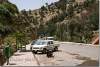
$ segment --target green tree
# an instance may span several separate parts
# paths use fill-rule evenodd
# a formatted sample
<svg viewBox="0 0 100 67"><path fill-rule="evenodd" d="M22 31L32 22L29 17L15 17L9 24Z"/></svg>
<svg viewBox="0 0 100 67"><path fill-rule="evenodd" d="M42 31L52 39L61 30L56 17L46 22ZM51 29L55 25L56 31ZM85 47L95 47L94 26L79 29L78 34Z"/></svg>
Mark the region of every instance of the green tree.
<svg viewBox="0 0 100 67"><path fill-rule="evenodd" d="M15 17L17 13L18 15L18 12L17 7L13 4L12 4L9 2L4 2L0 4L0 31L1 37L4 37L10 33L14 31L13 26L13 25L15 21L13 19L14 15Z"/></svg>

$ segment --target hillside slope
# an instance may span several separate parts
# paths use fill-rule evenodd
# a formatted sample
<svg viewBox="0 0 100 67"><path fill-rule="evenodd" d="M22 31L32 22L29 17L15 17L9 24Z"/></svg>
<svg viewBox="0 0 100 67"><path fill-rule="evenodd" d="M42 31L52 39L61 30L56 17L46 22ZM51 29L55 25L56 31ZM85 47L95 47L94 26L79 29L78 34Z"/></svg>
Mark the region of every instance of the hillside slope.
<svg viewBox="0 0 100 67"><path fill-rule="evenodd" d="M49 5L46 2L46 6L42 6L40 9L34 10L30 10L28 11L22 10L19 16L20 16L20 20L22 20L18 23L23 23L24 29L26 30L27 28L26 34L28 30L28 33L34 34L33 33L39 36L39 35L43 35L54 36L57 38L55 39L67 41L83 42L87 43L90 42L92 35L92 31L97 30L99 29L99 25L98 27L99 21L99 13L98 4L99 6L98 0L60 0L57 2L53 3Z"/></svg>

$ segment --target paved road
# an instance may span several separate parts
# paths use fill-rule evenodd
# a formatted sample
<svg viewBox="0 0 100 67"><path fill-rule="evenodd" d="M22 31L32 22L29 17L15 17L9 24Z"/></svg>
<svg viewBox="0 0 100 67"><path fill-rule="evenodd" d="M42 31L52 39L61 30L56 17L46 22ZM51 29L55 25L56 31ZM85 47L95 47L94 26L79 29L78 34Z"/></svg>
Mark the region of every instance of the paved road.
<svg viewBox="0 0 100 67"><path fill-rule="evenodd" d="M47 55L36 54L36 56L38 59L40 63L40 65L51 66L76 66L81 64L85 62L85 61L94 62L95 63L96 62L96 64L94 64L95 66L98 62L97 63L99 56L99 46L84 45L81 45L77 43L71 43L67 42L69 43L61 43L60 48L59 46L59 51L58 52L54 52L54 58L49 58L49 59L45 56ZM94 61L95 59L96 61ZM89 65L91 65L90 63Z"/></svg>
<svg viewBox="0 0 100 67"><path fill-rule="evenodd" d="M99 63L97 62L99 57L99 46L94 46L80 45L76 43L61 43L60 48L59 46L59 51L55 52L54 53L54 57L50 58L48 58L47 59L46 54L40 54L42 53L34 54L31 52L30 51L26 52L19 52L15 53L15 55L10 58L10 65L8 66L76 66L82 64L87 61L89 60L89 62L93 62L93 60L97 60L93 63L95 64ZM27 50L29 50L30 46L28 44L27 46ZM3 65L6 66L6 65L7 64Z"/></svg>
<svg viewBox="0 0 100 67"><path fill-rule="evenodd" d="M67 52L83 55L81 56L89 57L94 60L98 60L99 58L99 50L100 46L99 45L95 46L94 46L91 44L87 44L75 43L67 42L65 43L60 43L63 45L59 48L62 48L60 49Z"/></svg>
<svg viewBox="0 0 100 67"><path fill-rule="evenodd" d="M37 62L36 62L34 57L33 56L32 52L19 52L19 51L15 53L10 59L10 64L8 65L6 65L6 63L3 65L6 66L37 66Z"/></svg>

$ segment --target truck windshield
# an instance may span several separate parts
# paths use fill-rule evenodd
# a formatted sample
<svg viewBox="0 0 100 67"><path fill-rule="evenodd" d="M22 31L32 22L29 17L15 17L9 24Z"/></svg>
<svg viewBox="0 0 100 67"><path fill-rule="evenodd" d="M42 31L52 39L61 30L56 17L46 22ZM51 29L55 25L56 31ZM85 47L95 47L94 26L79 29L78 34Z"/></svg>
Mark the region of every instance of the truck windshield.
<svg viewBox="0 0 100 67"><path fill-rule="evenodd" d="M47 42L40 40L39 40L34 43L37 45L43 45L47 44Z"/></svg>
<svg viewBox="0 0 100 67"><path fill-rule="evenodd" d="M35 43L35 40L33 40L31 44L32 45L36 44Z"/></svg>

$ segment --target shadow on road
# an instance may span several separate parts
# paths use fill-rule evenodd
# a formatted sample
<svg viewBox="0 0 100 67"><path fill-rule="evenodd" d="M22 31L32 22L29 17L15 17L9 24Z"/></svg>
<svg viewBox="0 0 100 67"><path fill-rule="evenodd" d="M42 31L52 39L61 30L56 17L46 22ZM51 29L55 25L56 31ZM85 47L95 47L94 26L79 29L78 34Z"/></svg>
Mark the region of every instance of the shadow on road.
<svg viewBox="0 0 100 67"><path fill-rule="evenodd" d="M56 50L58 51L53 51L56 52L62 52L62 50Z"/></svg>
<svg viewBox="0 0 100 67"><path fill-rule="evenodd" d="M9 65L16 65L16 63L9 63Z"/></svg>
<svg viewBox="0 0 100 67"><path fill-rule="evenodd" d="M25 54L14 54L14 56L20 56Z"/></svg>
<svg viewBox="0 0 100 67"><path fill-rule="evenodd" d="M33 54L40 55L44 55L45 53L40 52L36 53L32 52Z"/></svg>
<svg viewBox="0 0 100 67"><path fill-rule="evenodd" d="M77 57L76 55L76 59L81 60L91 60L91 58L87 57L83 57L78 55Z"/></svg>
<svg viewBox="0 0 100 67"><path fill-rule="evenodd" d="M99 61L93 60L88 60L84 62L83 63L78 65L79 66L99 66Z"/></svg>
<svg viewBox="0 0 100 67"><path fill-rule="evenodd" d="M31 52L31 50L20 50L20 52Z"/></svg>

